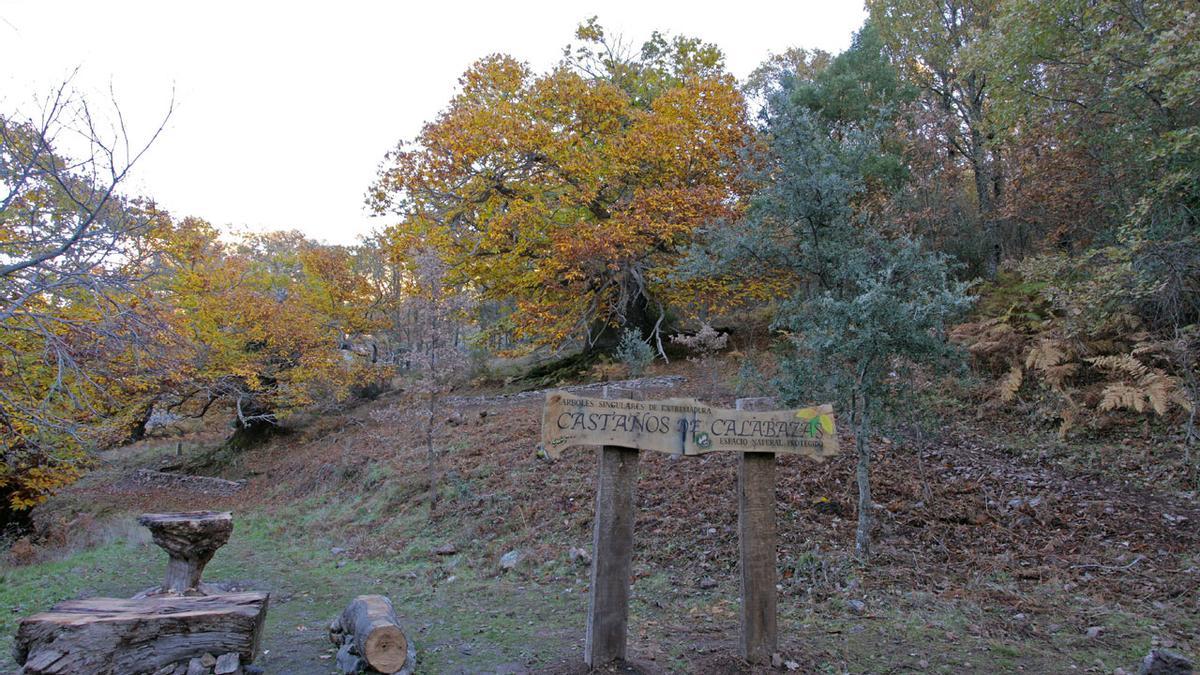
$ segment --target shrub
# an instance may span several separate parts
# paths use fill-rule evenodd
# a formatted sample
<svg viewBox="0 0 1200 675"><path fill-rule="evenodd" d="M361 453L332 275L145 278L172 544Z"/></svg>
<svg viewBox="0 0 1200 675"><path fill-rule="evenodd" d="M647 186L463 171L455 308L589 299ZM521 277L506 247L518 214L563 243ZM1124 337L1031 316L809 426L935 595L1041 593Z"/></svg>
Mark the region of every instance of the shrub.
<svg viewBox="0 0 1200 675"><path fill-rule="evenodd" d="M648 342L642 339L640 332L632 327L623 331L615 353L617 360L627 366L631 377L642 377L647 367L655 360L655 352Z"/></svg>

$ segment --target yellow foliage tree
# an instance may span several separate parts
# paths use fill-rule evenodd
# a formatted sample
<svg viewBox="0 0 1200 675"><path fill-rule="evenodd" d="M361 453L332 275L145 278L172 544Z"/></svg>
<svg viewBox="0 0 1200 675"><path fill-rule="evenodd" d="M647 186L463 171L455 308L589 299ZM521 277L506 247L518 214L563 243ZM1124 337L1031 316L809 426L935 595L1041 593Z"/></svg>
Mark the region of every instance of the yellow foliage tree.
<svg viewBox="0 0 1200 675"><path fill-rule="evenodd" d="M511 57L497 55L481 59L460 78L460 92L416 140L391 152L368 196L376 211L400 217L387 239L401 249L435 245L450 265L449 284L474 286L486 300L512 307L511 325L517 337L535 344L556 344L583 335L593 344L617 325L649 328L674 284L669 275L678 251L702 224L736 215L739 153L750 136L743 98L716 48L691 39L654 36L636 57L615 51L594 20L579 28L579 48L554 70L539 76Z"/></svg>

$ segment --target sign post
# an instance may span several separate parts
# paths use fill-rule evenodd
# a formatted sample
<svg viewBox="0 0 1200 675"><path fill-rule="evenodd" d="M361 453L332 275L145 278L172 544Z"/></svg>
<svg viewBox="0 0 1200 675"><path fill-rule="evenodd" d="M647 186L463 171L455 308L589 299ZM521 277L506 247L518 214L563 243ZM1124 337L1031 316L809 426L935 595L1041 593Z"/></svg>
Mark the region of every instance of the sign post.
<svg viewBox="0 0 1200 675"><path fill-rule="evenodd" d="M610 398L607 386L601 400L557 392L547 395L542 424L542 450L553 460L568 447L582 445L599 446L590 597L584 661L594 668L627 656L628 608L639 450L652 450L690 457L716 451L740 451L738 467L739 545L741 599L739 653L751 663L767 663L777 648L777 593L775 495L776 453L804 454L819 461L839 451L832 406L826 405L795 410L761 410L770 406L770 399L741 399L736 410L716 409L695 399L642 400L631 398Z"/></svg>
<svg viewBox="0 0 1200 675"><path fill-rule="evenodd" d="M626 658L629 593L629 580L631 575L639 449L605 444L598 454L593 542L593 557L584 656L588 666L599 666L614 660ZM605 399L610 393L605 386ZM603 557L594 553L604 551Z"/></svg>
<svg viewBox="0 0 1200 675"><path fill-rule="evenodd" d="M740 613L739 651L742 658L753 664L767 664L778 649L777 624L777 539L775 510L776 456L769 452L747 452L740 455L738 461L738 527L739 533ZM737 410L767 408L774 402L770 399L737 399Z"/></svg>
<svg viewBox="0 0 1200 675"><path fill-rule="evenodd" d="M614 660L626 658L629 588L632 564L634 511L639 455L639 450L617 446L604 446L599 453L593 551L603 551L604 555L594 555L591 576L589 608L585 646L585 662L590 666L599 666Z"/></svg>

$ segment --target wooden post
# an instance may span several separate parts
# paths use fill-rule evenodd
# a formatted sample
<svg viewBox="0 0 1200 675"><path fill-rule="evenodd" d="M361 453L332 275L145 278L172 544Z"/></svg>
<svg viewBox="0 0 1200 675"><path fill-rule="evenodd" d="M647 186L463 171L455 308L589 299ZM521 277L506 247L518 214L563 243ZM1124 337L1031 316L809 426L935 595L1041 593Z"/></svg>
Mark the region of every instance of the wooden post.
<svg viewBox="0 0 1200 675"><path fill-rule="evenodd" d="M772 656L778 650L777 617L776 519L775 514L776 457L772 452L746 452L739 455L738 464L739 551L741 604L740 611L739 651L743 659L754 664L769 664ZM737 399L737 409L767 409L774 403L770 398Z"/></svg>
<svg viewBox="0 0 1200 675"><path fill-rule="evenodd" d="M589 666L596 667L627 656L627 633L636 495L639 454L638 449L615 446L603 446L598 454L596 500L593 540L593 560L584 659ZM609 388L605 387L605 398L609 398Z"/></svg>

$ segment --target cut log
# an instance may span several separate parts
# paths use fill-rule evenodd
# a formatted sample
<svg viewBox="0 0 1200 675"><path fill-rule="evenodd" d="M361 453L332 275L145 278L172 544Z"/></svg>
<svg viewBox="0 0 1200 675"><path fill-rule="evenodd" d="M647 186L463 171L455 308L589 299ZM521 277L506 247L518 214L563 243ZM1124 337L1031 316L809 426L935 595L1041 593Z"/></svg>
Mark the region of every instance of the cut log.
<svg viewBox="0 0 1200 675"><path fill-rule="evenodd" d="M390 599L380 595L363 595L355 598L340 615L333 620L329 628L329 638L346 653L344 657L339 654L339 662L345 662L343 670L357 667L351 657L357 655L364 665L373 671L390 674L411 673L415 664L415 646L410 643L400 626Z"/></svg>
<svg viewBox="0 0 1200 675"><path fill-rule="evenodd" d="M140 517L137 522L150 529L154 543L167 552L169 559L165 581L160 593L187 594L203 594L201 579L204 568L216 551L228 541L233 529L232 515L228 512L185 512L180 513L145 514Z"/></svg>
<svg viewBox="0 0 1200 675"><path fill-rule="evenodd" d="M268 593L252 592L226 595L193 597L162 596L138 600L99 598L58 603L50 611L21 619L12 653L26 675L42 675L88 673L98 675L135 675L155 672L169 664L182 662L184 669L190 660L208 654L237 653L241 663L251 663L256 655L269 600Z"/></svg>

